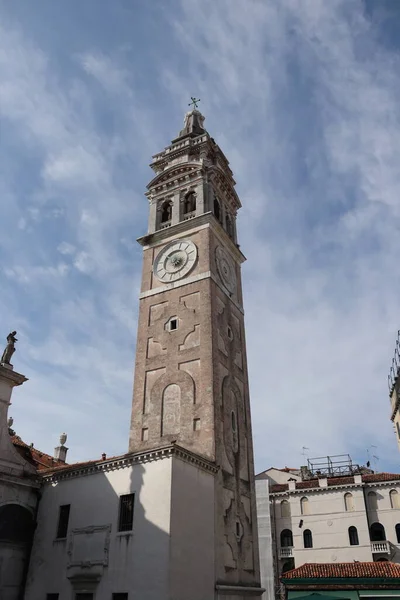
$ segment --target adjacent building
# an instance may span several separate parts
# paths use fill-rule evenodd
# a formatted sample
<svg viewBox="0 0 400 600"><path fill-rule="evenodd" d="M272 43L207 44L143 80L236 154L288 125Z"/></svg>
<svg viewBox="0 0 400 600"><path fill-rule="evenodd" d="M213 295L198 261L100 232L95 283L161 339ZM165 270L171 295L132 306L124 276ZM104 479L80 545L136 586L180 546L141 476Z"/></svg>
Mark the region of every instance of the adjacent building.
<svg viewBox="0 0 400 600"><path fill-rule="evenodd" d="M310 460L307 467L299 469L269 469L256 476L257 503L260 523L265 511L265 504L258 491L268 484L272 555L263 556L264 545L260 544L260 552L262 582L271 571L271 560L273 567L276 597L281 596L280 578L283 573L307 563L324 563L384 561L400 562L400 474L374 473L368 468L355 466L347 455L343 457L328 457L314 465Z"/></svg>

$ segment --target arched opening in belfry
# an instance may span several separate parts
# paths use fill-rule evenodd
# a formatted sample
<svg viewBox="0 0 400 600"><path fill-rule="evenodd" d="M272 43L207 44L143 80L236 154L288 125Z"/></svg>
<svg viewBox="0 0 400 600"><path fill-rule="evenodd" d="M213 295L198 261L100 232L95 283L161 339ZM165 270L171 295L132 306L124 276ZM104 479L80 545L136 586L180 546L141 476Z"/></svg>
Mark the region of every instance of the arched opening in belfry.
<svg viewBox="0 0 400 600"><path fill-rule="evenodd" d="M214 214L217 220L221 223L222 219L221 210L220 204L217 198L215 196L214 201Z"/></svg>
<svg viewBox="0 0 400 600"><path fill-rule="evenodd" d="M172 202L170 201L166 201L162 204L161 211L161 223L165 223L170 221L172 217Z"/></svg>
<svg viewBox="0 0 400 600"><path fill-rule="evenodd" d="M185 215L192 213L196 211L196 195L194 191L190 191L185 195L183 205L183 211Z"/></svg>

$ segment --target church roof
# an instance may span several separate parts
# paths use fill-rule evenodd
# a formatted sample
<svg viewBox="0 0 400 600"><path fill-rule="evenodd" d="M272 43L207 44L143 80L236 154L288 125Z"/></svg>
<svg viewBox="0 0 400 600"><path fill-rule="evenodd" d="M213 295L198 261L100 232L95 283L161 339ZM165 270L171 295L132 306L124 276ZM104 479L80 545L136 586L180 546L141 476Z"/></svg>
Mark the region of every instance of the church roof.
<svg viewBox="0 0 400 600"><path fill-rule="evenodd" d="M382 483L400 480L400 474L386 473L376 473L372 474L365 474L361 475L363 483ZM347 476L345 477L336 477L328 478L327 481L328 487L343 485L349 485L354 484L354 476ZM295 481L295 489L297 490L315 488L323 488L319 483L319 478L303 481ZM286 482L285 484L275 484L270 487L270 493L276 493L286 491L290 488Z"/></svg>
<svg viewBox="0 0 400 600"><path fill-rule="evenodd" d="M323 579L348 578L393 578L400 579L400 564L396 564L391 562L353 562L351 563L306 563L295 569L289 571L282 575L283 580L301 579L310 578L314 579L319 578Z"/></svg>
<svg viewBox="0 0 400 600"><path fill-rule="evenodd" d="M11 440L14 446L21 456L30 463L34 465L39 472L50 467L62 466L66 467L66 464L43 452L35 448L31 445L26 444L18 435L12 435Z"/></svg>

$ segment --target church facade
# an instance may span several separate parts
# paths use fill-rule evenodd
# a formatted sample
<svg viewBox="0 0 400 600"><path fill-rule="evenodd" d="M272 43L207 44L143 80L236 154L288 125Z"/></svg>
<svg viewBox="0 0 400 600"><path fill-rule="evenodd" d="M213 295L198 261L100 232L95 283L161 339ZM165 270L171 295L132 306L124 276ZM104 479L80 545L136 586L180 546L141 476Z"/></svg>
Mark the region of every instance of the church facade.
<svg viewBox="0 0 400 600"><path fill-rule="evenodd" d="M89 600L188 600L243 600L249 597L261 597L251 423L240 268L245 259L237 244L236 219L240 203L226 156L204 128L204 118L196 108L185 115L184 128L168 147L153 157L154 178L148 186L149 220L148 233L137 241L144 247L129 452L120 456L70 465L58 462L41 470L35 481L41 496L33 517L37 524L24 581L25 596L10 595L6 599Z"/></svg>

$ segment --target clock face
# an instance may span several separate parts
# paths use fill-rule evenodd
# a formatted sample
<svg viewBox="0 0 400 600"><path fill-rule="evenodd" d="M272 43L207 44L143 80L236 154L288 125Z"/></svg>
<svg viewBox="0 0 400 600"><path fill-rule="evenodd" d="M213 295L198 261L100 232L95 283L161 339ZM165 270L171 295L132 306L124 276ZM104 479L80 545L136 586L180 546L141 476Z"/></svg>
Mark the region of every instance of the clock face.
<svg viewBox="0 0 400 600"><path fill-rule="evenodd" d="M235 290L236 286L236 275L235 268L233 262L229 256L224 249L220 245L216 249L216 259L217 269L222 282L227 289L231 293Z"/></svg>
<svg viewBox="0 0 400 600"><path fill-rule="evenodd" d="M173 282L182 278L190 272L194 266L197 256L197 247L191 240L180 240L171 243L164 248L158 255L153 266L153 273L159 280L165 283Z"/></svg>

